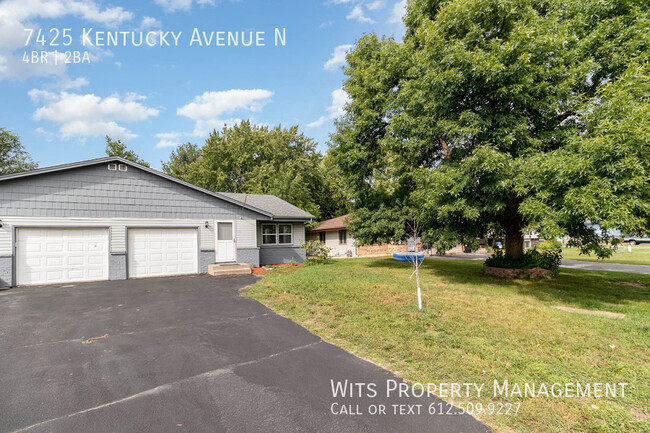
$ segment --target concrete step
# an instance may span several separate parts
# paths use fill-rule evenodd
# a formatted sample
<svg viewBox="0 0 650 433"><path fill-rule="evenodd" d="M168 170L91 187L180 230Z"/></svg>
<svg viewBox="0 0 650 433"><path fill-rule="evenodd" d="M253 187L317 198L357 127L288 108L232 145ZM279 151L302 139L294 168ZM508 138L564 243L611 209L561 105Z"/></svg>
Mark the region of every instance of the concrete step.
<svg viewBox="0 0 650 433"><path fill-rule="evenodd" d="M236 263L231 264L215 264L209 265L208 270L208 274L214 276L222 276L245 275L250 275L252 272L251 268L248 264Z"/></svg>

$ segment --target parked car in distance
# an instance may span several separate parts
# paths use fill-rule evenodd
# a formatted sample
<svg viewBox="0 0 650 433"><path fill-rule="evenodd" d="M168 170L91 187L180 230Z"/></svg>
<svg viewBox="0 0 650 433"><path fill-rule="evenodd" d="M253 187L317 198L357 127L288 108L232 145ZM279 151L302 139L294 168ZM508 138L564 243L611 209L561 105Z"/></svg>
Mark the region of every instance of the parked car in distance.
<svg viewBox="0 0 650 433"><path fill-rule="evenodd" d="M636 245L642 243L650 243L650 236L646 235L641 236L629 235L623 235L622 240L622 242L627 242L631 245Z"/></svg>

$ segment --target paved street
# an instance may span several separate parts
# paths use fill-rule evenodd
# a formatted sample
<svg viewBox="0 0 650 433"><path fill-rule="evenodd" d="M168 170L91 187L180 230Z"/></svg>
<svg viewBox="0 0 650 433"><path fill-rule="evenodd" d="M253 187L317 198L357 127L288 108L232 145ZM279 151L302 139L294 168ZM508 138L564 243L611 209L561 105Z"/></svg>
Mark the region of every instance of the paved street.
<svg viewBox="0 0 650 433"><path fill-rule="evenodd" d="M603 271L619 272L643 274L650 274L650 265L634 265L613 263L601 262L593 262L573 260L562 260L562 264L561 267L566 268ZM453 255L438 256L434 255L429 257L435 259L451 259L472 260L483 261L489 257L489 254L457 254Z"/></svg>

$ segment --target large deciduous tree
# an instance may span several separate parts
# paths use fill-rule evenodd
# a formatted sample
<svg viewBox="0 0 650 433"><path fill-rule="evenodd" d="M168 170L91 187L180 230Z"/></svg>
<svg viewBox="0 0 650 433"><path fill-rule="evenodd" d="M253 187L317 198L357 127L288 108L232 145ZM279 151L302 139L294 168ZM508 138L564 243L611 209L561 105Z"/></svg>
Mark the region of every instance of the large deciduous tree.
<svg viewBox="0 0 650 433"><path fill-rule="evenodd" d="M0 175L9 174L34 169L39 165L33 161L20 142L20 138L4 128L0 128Z"/></svg>
<svg viewBox="0 0 650 433"><path fill-rule="evenodd" d="M200 157L201 153L200 149L196 144L188 143L179 145L171 154L168 162L162 162L162 168L164 172L172 176L182 179L186 178L188 175L188 170L191 164L195 162Z"/></svg>
<svg viewBox="0 0 650 433"><path fill-rule="evenodd" d="M114 140L107 136L106 137L106 147L105 151L108 156L117 156L128 160L134 162L138 164L146 167L150 167L150 164L145 161L138 156L135 152L127 148L126 144L119 140Z"/></svg>
<svg viewBox="0 0 650 433"><path fill-rule="evenodd" d="M248 121L243 121L231 127L225 127L210 134L203 147L199 149L192 145L185 145L173 152L168 163L163 163L163 168L167 173L210 190L229 192L267 194L275 195L319 217L329 218L335 215L345 207L341 200L341 194L336 192L336 184L327 170L321 154L316 151L315 141L298 132L298 127L284 128L280 126L271 129L267 127L257 126Z"/></svg>
<svg viewBox="0 0 650 433"><path fill-rule="evenodd" d="M649 7L643 0L589 0L574 2L555 0L410 0L405 20L406 34L402 43L370 34L361 39L348 57L346 88L351 100L332 140L332 154L354 200L353 228L367 241L404 236L404 222L414 213L423 224L425 239L434 241L469 240L490 231L506 234L506 252L517 258L522 252L524 232L535 229L545 236L571 235L583 250L607 254L585 223L638 232L649 230L648 185L650 166L647 155L648 95L647 86Z"/></svg>

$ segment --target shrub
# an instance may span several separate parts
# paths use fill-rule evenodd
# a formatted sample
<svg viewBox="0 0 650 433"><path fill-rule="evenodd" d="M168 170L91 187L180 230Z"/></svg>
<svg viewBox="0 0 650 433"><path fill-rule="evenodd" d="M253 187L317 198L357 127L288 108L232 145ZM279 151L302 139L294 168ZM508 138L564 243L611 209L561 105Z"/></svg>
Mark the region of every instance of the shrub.
<svg viewBox="0 0 650 433"><path fill-rule="evenodd" d="M556 249L561 251L562 247L562 243L556 240L546 240L533 248L539 251L545 251L552 250Z"/></svg>
<svg viewBox="0 0 650 433"><path fill-rule="evenodd" d="M486 266L502 268L519 269L531 269L537 267L550 270L555 274L562 261L561 247L554 245L550 245L542 248L538 248L539 246L525 252L516 259L500 250L498 250L484 262Z"/></svg>
<svg viewBox="0 0 650 433"><path fill-rule="evenodd" d="M302 243L302 247L306 249L307 259L305 264L321 264L325 262L329 259L330 248L329 248L319 241L308 241Z"/></svg>

